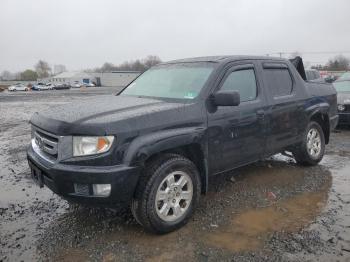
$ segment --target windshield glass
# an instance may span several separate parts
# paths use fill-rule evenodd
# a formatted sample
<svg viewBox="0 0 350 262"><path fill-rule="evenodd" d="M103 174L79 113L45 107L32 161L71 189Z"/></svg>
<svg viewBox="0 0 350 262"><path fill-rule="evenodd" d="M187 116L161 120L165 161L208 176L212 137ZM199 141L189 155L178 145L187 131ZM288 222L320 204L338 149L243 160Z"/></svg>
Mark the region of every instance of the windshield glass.
<svg viewBox="0 0 350 262"><path fill-rule="evenodd" d="M202 63L185 63L181 64L164 65L152 68L144 73L139 77L122 92L121 95L146 96L155 97L170 98L193 99L197 97L214 68L214 64Z"/></svg>
<svg viewBox="0 0 350 262"><path fill-rule="evenodd" d="M339 92L350 92L350 81L337 81L333 83L334 86L338 93Z"/></svg>

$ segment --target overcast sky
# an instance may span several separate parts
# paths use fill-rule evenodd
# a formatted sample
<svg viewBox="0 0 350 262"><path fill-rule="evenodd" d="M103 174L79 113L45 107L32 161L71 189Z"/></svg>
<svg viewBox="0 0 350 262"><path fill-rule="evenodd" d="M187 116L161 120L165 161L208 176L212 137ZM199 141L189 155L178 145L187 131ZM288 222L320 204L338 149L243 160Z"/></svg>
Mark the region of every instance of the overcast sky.
<svg viewBox="0 0 350 262"><path fill-rule="evenodd" d="M10 0L0 0L0 71L5 70L16 71L32 68L39 59L45 59L50 65L63 64L70 70L76 70L101 66L104 62L121 63L126 60L141 58L150 54L157 55L164 61L179 58L223 54L261 54L300 51L308 62L324 62L336 54L307 54L306 52L333 51L349 52L343 54L350 57L350 1L346 0L202 0L142 0L138 1L128 0Z"/></svg>

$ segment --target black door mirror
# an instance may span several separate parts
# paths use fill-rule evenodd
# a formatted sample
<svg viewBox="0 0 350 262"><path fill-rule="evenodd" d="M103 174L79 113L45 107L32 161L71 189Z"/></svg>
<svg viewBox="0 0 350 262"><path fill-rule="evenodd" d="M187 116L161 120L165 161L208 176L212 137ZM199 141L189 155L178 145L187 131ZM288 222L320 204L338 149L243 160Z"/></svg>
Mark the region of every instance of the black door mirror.
<svg viewBox="0 0 350 262"><path fill-rule="evenodd" d="M215 93L213 96L213 101L216 106L238 106L240 103L240 96L239 92L235 91L222 91Z"/></svg>

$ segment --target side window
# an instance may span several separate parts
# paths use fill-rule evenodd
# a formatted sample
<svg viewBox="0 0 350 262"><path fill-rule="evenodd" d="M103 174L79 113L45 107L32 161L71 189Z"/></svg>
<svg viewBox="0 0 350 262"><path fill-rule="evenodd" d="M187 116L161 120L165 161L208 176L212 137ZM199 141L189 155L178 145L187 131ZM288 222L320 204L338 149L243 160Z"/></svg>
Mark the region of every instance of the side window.
<svg viewBox="0 0 350 262"><path fill-rule="evenodd" d="M312 71L306 71L306 74L307 80L313 80L314 76L313 77Z"/></svg>
<svg viewBox="0 0 350 262"><path fill-rule="evenodd" d="M238 91L240 95L240 98L241 102L249 101L254 100L257 96L257 86L256 81L255 74L253 69L245 69L243 70L235 71L231 73L230 74L225 80L225 81L221 87L220 90L232 91Z"/></svg>
<svg viewBox="0 0 350 262"><path fill-rule="evenodd" d="M293 82L290 74L288 69L286 68L272 68L270 69L264 69L264 73L266 82L267 85L274 97L289 95L292 93L293 86Z"/></svg>
<svg viewBox="0 0 350 262"><path fill-rule="evenodd" d="M319 72L317 71L315 71L315 79L317 79L321 78L321 76Z"/></svg>

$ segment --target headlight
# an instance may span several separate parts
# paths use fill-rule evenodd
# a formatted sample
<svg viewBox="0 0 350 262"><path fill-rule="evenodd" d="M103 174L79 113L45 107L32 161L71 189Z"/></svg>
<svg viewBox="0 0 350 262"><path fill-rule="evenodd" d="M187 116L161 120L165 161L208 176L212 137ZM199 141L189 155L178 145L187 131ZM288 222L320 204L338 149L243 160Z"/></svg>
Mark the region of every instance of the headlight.
<svg viewBox="0 0 350 262"><path fill-rule="evenodd" d="M114 136L89 137L75 136L73 138L73 156L81 156L98 154L106 152L109 150L114 140Z"/></svg>
<svg viewBox="0 0 350 262"><path fill-rule="evenodd" d="M339 104L338 107L338 111L344 111L345 110L345 106L341 104Z"/></svg>

